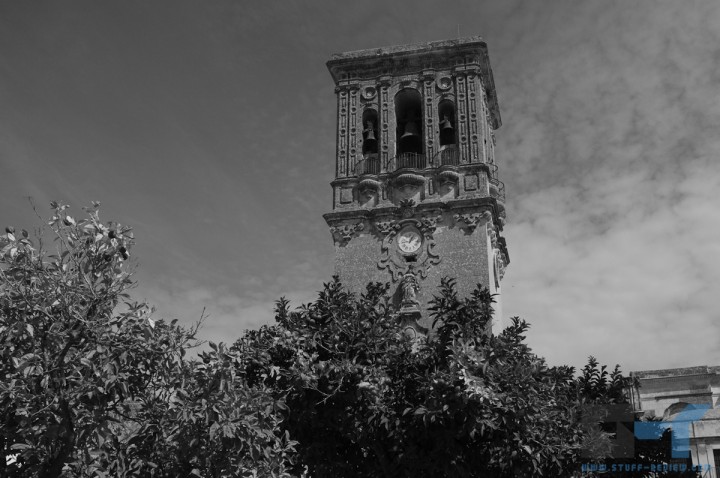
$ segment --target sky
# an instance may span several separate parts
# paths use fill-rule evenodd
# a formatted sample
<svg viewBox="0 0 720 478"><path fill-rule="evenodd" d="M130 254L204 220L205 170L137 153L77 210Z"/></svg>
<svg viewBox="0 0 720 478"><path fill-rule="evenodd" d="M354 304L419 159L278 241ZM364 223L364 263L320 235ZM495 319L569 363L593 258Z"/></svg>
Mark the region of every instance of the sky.
<svg viewBox="0 0 720 478"><path fill-rule="evenodd" d="M520 316L532 324L527 343L551 365L583 366L589 355L626 371L720 364L720 200L720 1L633 0L313 1L222 0L0 1L0 223L30 229L39 225L27 197L32 197L42 215L49 216L51 199L68 203L77 216L93 200L102 202L101 217L132 226L138 241L132 252L138 266L135 296L155 304L157 318L176 318L189 325L205 313L209 316L200 335L207 340L233 342L244 330L272 322L273 301L284 295L296 306L312 300L333 274L333 241L321 215L330 211L334 169L336 97L325 63L334 52L479 35L487 40L503 124L497 132L496 160L506 186L508 221L504 231L511 259L502 286L503 317Z"/></svg>

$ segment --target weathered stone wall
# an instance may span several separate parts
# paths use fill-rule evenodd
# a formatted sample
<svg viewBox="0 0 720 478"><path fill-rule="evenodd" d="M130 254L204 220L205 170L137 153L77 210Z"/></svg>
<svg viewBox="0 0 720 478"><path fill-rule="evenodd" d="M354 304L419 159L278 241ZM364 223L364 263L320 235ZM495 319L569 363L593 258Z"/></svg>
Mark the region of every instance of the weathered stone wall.
<svg viewBox="0 0 720 478"><path fill-rule="evenodd" d="M443 277L451 277L457 279L457 289L460 297L468 297L477 284L492 288L493 275L492 264L489 259L492 255L488 248L487 228L483 225L471 231L461 223L454 220L451 213L446 212L432 235L434 242L432 252L438 256L438 262L427 267L419 277L420 289L417 297L423 311L427 310L428 303L436 293ZM400 297L397 291L400 285L399 277L393 275L387 268L380 268L383 255L383 235L374 228L369 220L359 234L346 243L336 243L336 268L335 273L339 275L344 285L350 290L357 293L363 292L369 282L391 283L391 292L395 294L395 304L399 306ZM419 324L430 329L431 320L425 312ZM394 242L389 248L395 247Z"/></svg>

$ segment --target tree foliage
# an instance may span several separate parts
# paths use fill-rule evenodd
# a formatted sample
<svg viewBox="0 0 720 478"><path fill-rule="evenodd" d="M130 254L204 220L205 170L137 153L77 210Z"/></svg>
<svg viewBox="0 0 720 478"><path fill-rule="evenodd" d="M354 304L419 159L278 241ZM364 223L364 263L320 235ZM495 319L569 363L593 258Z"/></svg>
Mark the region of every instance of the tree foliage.
<svg viewBox="0 0 720 478"><path fill-rule="evenodd" d="M282 428L298 441L299 467L307 467L312 477L382 477L568 476L576 465L582 439L577 419L578 409L577 388L571 367L549 367L523 343L528 325L517 318L503 333L495 337L486 333L492 310L492 298L486 289L478 289L469 299L458 299L452 280L444 281L431 308L437 333L422 341L413 340L403 329L389 304L386 285L372 283L357 301L336 280L326 285L317 301L292 313L283 299L276 307L277 324L247 334L233 346L244 358L247 373L254 383L263 383L285 398L288 408Z"/></svg>
<svg viewBox="0 0 720 478"><path fill-rule="evenodd" d="M287 476L284 470L293 443L285 436L275 435L280 418L276 410L283 404L261 388L249 388L237 373L237 358L218 346L196 360L186 360L185 353L195 342L196 328L186 329L174 322L154 321L148 305L132 302L127 290L134 285L127 263L133 240L131 229L116 223L101 223L97 203L86 210L87 217L79 221L68 214L68 206L53 203L53 215L47 226L54 238L52 255L45 251L41 240L32 240L27 232L8 228L0 240L0 446L7 460L0 460L0 476L170 476Z"/></svg>

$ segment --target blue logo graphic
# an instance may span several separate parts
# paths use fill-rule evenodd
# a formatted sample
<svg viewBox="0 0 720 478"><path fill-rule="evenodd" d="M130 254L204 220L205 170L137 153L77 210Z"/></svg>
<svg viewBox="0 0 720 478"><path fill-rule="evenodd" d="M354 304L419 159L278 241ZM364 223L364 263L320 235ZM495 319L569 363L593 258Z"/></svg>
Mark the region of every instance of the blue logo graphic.
<svg viewBox="0 0 720 478"><path fill-rule="evenodd" d="M671 442L671 458L689 458L691 430L694 422L702 419L706 412L713 407L709 404L687 404L682 410L667 421L636 421L630 405L589 405L584 407L583 420L587 423L595 423L599 421L608 424L613 424L615 429L614 438L611 439L612 447L611 458L634 458L634 439L643 440L660 440L663 434L669 427L672 431Z"/></svg>
<svg viewBox="0 0 720 478"><path fill-rule="evenodd" d="M672 458L688 458L690 455L690 442L691 430L693 422L700 420L711 407L709 404L688 404L682 411L674 416L671 420L655 422L635 422L634 427L634 434L638 439L645 440L656 440L660 439L664 431L669 428L672 428L671 448Z"/></svg>

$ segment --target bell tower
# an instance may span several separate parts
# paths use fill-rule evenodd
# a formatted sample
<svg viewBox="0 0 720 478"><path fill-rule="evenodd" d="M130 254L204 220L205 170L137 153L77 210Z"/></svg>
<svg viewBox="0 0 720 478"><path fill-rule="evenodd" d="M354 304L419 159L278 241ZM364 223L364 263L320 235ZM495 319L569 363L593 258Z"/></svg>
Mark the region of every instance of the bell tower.
<svg viewBox="0 0 720 478"><path fill-rule="evenodd" d="M477 37L348 52L333 55L327 65L336 85L337 103L337 138L335 179L331 183L333 191L333 211L323 215L330 228L335 245L335 272L350 290L361 292L370 281L390 282L394 300L407 324L422 332L431 326L426 306L444 277L456 278L459 296L466 298L479 283L497 295L496 311L499 307L500 284L509 258L502 232L505 219L505 185L498 179L494 131L502 125L486 43Z"/></svg>

